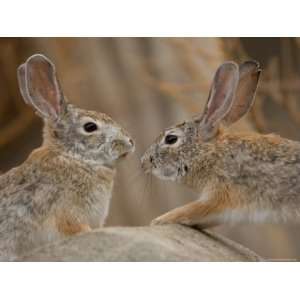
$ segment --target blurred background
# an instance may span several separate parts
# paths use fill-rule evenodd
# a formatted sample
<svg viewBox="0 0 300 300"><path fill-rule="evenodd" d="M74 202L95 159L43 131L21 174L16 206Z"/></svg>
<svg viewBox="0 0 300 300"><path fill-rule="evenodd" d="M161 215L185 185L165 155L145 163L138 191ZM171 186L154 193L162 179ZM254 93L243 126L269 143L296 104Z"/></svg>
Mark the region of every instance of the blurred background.
<svg viewBox="0 0 300 300"><path fill-rule="evenodd" d="M258 60L263 67L263 71L254 107L248 116L239 121L232 129L243 131L248 130L266 133L274 132L290 139L300 140L300 39L296 38L0 38L0 170L3 172L21 163L33 149L41 144L42 121L23 102L17 86L16 69L29 56L35 53L43 53L55 62L58 74L65 93L69 100L82 108L96 110L106 113L126 128L136 141L137 148L135 154L119 164L109 218L107 226L129 226L146 225L155 217L171 209L184 204L197 198L194 193L181 186L145 176L140 169L139 158L159 133L165 128L190 117L201 111L206 101L213 74L219 64L226 60L234 60L238 62L251 58ZM255 225L221 226L214 230L248 247L264 257L274 259L300 259L300 248L299 225Z"/></svg>

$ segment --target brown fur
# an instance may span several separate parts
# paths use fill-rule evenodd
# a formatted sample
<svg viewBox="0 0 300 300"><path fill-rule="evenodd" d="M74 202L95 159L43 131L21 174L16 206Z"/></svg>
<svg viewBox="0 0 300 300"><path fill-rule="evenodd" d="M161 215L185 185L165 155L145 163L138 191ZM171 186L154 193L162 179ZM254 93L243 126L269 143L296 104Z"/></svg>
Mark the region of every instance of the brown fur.
<svg viewBox="0 0 300 300"><path fill-rule="evenodd" d="M181 207L175 209L169 212L154 220L152 224L156 224L157 225L161 224L174 223L178 223L186 225L197 225L200 227L206 228L212 226L218 225L219 223L216 217L222 214L224 211L238 208L239 204L239 194L236 190L230 189L227 185L222 188L217 188L213 187L208 199L204 201L199 200L185 205Z"/></svg>
<svg viewBox="0 0 300 300"><path fill-rule="evenodd" d="M239 67L240 77L238 84L228 84L230 76L233 83L236 76L228 72L226 77L227 86L220 84L219 74L226 71L222 64L216 74L211 90L217 90L213 99L210 93L207 105L202 115L165 130L148 149L142 158L142 166L146 172L151 171L160 178L174 181L184 184L200 194L199 199L194 202L173 210L154 220L152 224L178 223L190 225L198 225L203 228L223 223L250 222L296 222L300 220L300 143L282 138L275 134L263 135L255 133L229 133L221 124L228 126L242 117L250 108L253 102L260 71L259 65L255 62L246 62ZM168 144L166 138L169 134L177 137L174 143Z"/></svg>
<svg viewBox="0 0 300 300"><path fill-rule="evenodd" d="M69 218L67 217L69 216L63 216L58 219L57 220L57 226L58 232L62 233L62 234L67 236L90 231L92 230L88 224L83 224L76 222L76 221Z"/></svg>
<svg viewBox="0 0 300 300"><path fill-rule="evenodd" d="M134 150L133 142L127 132L109 117L102 113L80 109L67 102L60 88L54 66L47 58L41 55L33 55L18 70L20 89L26 103L36 110L44 120L44 141L42 146L32 152L24 163L0 176L0 260L12 260L36 247L96 228L103 226L109 210L109 206L114 182L116 163L120 158ZM92 132L85 129L86 123L92 123L96 126Z"/></svg>

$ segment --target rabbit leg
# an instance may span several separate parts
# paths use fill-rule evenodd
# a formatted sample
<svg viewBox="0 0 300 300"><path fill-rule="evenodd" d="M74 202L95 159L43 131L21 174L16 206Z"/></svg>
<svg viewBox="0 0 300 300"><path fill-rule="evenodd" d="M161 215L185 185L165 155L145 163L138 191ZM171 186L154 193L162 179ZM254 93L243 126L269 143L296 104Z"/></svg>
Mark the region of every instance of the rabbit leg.
<svg viewBox="0 0 300 300"><path fill-rule="evenodd" d="M180 224L192 226L196 225L202 228L206 228L220 224L221 220L220 216L221 216L223 211L229 207L225 201L225 203L212 201L206 202L195 201L193 202L178 208L174 209L167 213L153 220L151 224L153 225L172 224Z"/></svg>

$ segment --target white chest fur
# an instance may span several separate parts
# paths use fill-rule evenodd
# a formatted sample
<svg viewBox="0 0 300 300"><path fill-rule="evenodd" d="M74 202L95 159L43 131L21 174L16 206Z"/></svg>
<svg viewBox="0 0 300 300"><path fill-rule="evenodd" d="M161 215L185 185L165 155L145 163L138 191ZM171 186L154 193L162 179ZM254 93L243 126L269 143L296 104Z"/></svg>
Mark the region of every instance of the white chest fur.
<svg viewBox="0 0 300 300"><path fill-rule="evenodd" d="M103 187L99 186L90 191L89 198L89 204L88 212L89 224L91 228L97 228L103 226L104 223L108 215L109 211L111 197L112 193L113 183L113 182L108 186Z"/></svg>

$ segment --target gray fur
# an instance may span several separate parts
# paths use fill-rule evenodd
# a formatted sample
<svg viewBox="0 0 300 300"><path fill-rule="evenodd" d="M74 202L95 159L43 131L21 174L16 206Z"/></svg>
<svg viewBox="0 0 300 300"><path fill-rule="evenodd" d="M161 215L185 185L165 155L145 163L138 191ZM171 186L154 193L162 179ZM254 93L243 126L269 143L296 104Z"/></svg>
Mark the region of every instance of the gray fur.
<svg viewBox="0 0 300 300"><path fill-rule="evenodd" d="M44 117L45 124L44 131L44 144L38 149L34 150L23 164L11 170L0 177L0 260L12 260L38 246L64 238L76 232L80 233L82 224L87 230L102 227L108 214L115 173L115 164L121 157L134 150L133 143L127 132L106 115L98 112L82 110L68 103L64 97L59 100L59 107L55 108L59 113L58 118L49 117L48 112L52 110L52 103L40 103L39 109L47 106L47 114L42 111L38 112ZM93 120L98 126L98 130L92 133L85 133L82 128L85 122ZM20 88L23 95L30 97L23 87L27 88L27 82L21 81ZM36 99L26 98L26 103L36 108L33 103ZM29 58L43 60L44 55L36 55ZM23 72L25 63L21 68ZM47 64L50 61L45 58Z"/></svg>
<svg viewBox="0 0 300 300"><path fill-rule="evenodd" d="M164 131L149 148L142 158L142 167L147 172L151 172L161 178L178 182L188 186L199 193L199 206L194 206L203 215L195 216L189 204L184 207L176 209L154 220L154 224L177 223L192 225L199 224L206 228L210 224L217 224L225 222L269 222L300 221L300 211L299 199L300 191L300 142L288 140L275 135L245 134L229 133L220 125L211 132L211 138L207 140L201 124L201 118L197 118L177 125ZM252 104L260 72L258 62L248 62L242 68L242 82L239 86L238 96L228 114L227 125L239 119L248 111ZM164 137L175 132L179 140L173 145L167 145ZM226 119L225 115L220 121Z"/></svg>

